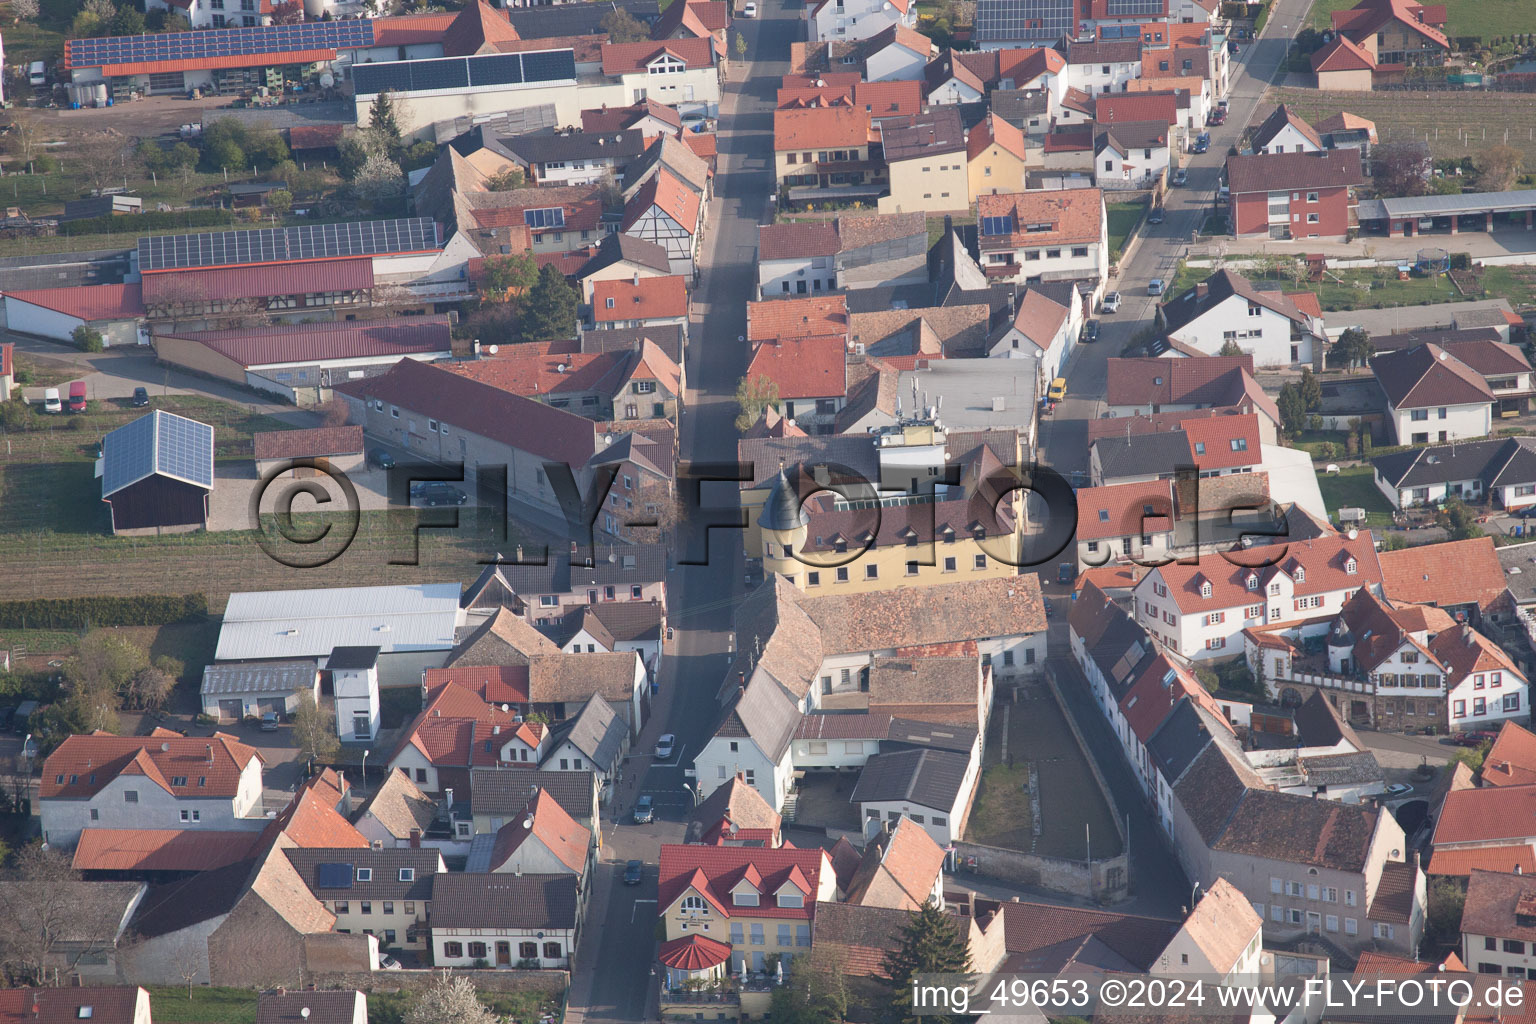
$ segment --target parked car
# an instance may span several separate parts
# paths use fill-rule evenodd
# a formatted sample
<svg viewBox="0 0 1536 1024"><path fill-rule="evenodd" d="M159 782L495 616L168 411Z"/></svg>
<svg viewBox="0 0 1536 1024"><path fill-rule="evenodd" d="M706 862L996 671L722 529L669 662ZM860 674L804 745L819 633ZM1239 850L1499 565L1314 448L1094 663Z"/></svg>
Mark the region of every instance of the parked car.
<svg viewBox="0 0 1536 1024"><path fill-rule="evenodd" d="M1117 291L1113 291L1106 294L1103 299L1100 310L1104 313L1117 313L1121 302L1121 294Z"/></svg>
<svg viewBox="0 0 1536 1024"><path fill-rule="evenodd" d="M53 414L62 413L63 407L60 392L58 388L47 388L44 393L43 406L44 413Z"/></svg>
<svg viewBox="0 0 1536 1024"><path fill-rule="evenodd" d="M1074 581L1076 574L1076 569L1074 563L1070 562L1060 562L1058 565L1058 583L1069 584Z"/></svg>
<svg viewBox="0 0 1536 1024"><path fill-rule="evenodd" d="M367 463L379 469L393 469L396 465L395 460L390 452L380 449L371 449L367 455Z"/></svg>
<svg viewBox="0 0 1536 1024"><path fill-rule="evenodd" d="M1058 402L1064 399L1067 385L1065 379L1058 377L1050 383L1047 395L1047 399L1051 402Z"/></svg>
<svg viewBox="0 0 1536 1024"><path fill-rule="evenodd" d="M1210 134L1202 132L1197 137L1192 148L1193 152L1198 154L1208 152L1210 145Z"/></svg>
<svg viewBox="0 0 1536 1024"><path fill-rule="evenodd" d="M1468 731L1452 733L1448 738L1451 744L1464 747L1476 747L1493 741L1497 737L1497 733L1489 731Z"/></svg>
<svg viewBox="0 0 1536 1024"><path fill-rule="evenodd" d="M1080 339L1083 343L1088 344L1095 343L1099 340L1100 328L1099 321L1092 319L1088 319L1083 326Z"/></svg>
<svg viewBox="0 0 1536 1024"><path fill-rule="evenodd" d="M402 966L399 961L391 956L385 955L380 957L380 968L386 970L401 970Z"/></svg>
<svg viewBox="0 0 1536 1024"><path fill-rule="evenodd" d="M1148 289L1148 294L1152 296L1159 296L1163 294L1165 289L1165 284L1163 280L1159 278L1154 278L1149 282Z"/></svg>
<svg viewBox="0 0 1536 1024"><path fill-rule="evenodd" d="M28 70L28 78L29 84L33 87L39 87L45 85L47 81L47 71L45 62L39 60L30 63Z"/></svg>
<svg viewBox="0 0 1536 1024"><path fill-rule="evenodd" d="M750 2L745 3L742 9L742 16L748 18L755 18L757 15L757 7L756 2Z"/></svg>
<svg viewBox="0 0 1536 1024"><path fill-rule="evenodd" d="M1214 126L1218 126L1224 124L1227 118L1227 110L1223 107L1218 107L1210 113L1209 124Z"/></svg>
<svg viewBox="0 0 1536 1024"><path fill-rule="evenodd" d="M1536 517L1536 505L1532 505L1510 512L1509 515L1515 518L1526 519Z"/></svg>
<svg viewBox="0 0 1536 1024"><path fill-rule="evenodd" d="M1148 223L1153 225L1162 224L1165 218L1165 209L1161 206L1154 206L1148 216Z"/></svg>
<svg viewBox="0 0 1536 1024"><path fill-rule="evenodd" d="M643 861L635 859L627 861L623 875L624 885L639 885L643 878Z"/></svg>
<svg viewBox="0 0 1536 1024"><path fill-rule="evenodd" d="M469 499L465 492L444 481L426 481L420 483L418 487L413 488L413 501L431 507L446 505L463 506Z"/></svg>
<svg viewBox="0 0 1536 1024"><path fill-rule="evenodd" d="M137 408L147 407L150 403L148 393L146 388L141 386L134 389L131 401L132 407Z"/></svg>
<svg viewBox="0 0 1536 1024"><path fill-rule="evenodd" d="M1413 792L1414 788L1412 785L1404 783L1396 783L1386 786L1383 795L1389 798L1396 798L1404 796L1409 793Z"/></svg>
<svg viewBox="0 0 1536 1024"><path fill-rule="evenodd" d="M85 383L81 380L70 383L68 390L68 411L73 414L78 413L85 413L87 409L87 392Z"/></svg>
<svg viewBox="0 0 1536 1024"><path fill-rule="evenodd" d="M260 729L265 732L275 732L280 728L281 720L279 713L272 711L268 711L261 716Z"/></svg>
<svg viewBox="0 0 1536 1024"><path fill-rule="evenodd" d="M658 740L655 749L655 759L664 761L669 759L673 756L676 740L675 734L663 734Z"/></svg>
<svg viewBox="0 0 1536 1024"><path fill-rule="evenodd" d="M652 822L654 817L654 802L651 795L647 794L639 797L634 807L632 815L633 821L637 824L646 824Z"/></svg>
<svg viewBox="0 0 1536 1024"><path fill-rule="evenodd" d="M1183 186L1187 184L1187 171L1183 168L1179 168L1174 173L1171 180L1172 186Z"/></svg>

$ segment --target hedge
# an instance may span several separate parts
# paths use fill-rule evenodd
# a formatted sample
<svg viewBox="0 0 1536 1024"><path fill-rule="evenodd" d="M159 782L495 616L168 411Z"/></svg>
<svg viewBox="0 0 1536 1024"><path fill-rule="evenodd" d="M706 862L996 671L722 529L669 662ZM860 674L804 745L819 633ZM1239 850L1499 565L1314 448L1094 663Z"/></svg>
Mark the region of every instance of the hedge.
<svg viewBox="0 0 1536 1024"><path fill-rule="evenodd" d="M235 225L235 219L231 211L219 208L197 208L188 210L168 212L152 211L138 214L106 215L63 222L58 225L58 234L70 236L120 233L133 234L148 231L168 229Z"/></svg>
<svg viewBox="0 0 1536 1024"><path fill-rule="evenodd" d="M39 629L81 629L99 626L135 626L160 625L206 616L208 612L206 596L201 594L182 595L143 595L128 597L104 596L0 602L0 628Z"/></svg>

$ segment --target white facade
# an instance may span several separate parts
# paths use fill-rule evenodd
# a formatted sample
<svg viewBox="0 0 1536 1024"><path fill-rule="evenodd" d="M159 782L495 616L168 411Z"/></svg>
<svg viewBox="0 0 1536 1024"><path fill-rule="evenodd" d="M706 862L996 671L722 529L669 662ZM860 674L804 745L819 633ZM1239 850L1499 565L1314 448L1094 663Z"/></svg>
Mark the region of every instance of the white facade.
<svg viewBox="0 0 1536 1024"><path fill-rule="evenodd" d="M818 5L807 8L805 16L809 41L856 41L870 38L894 24L900 24L912 29L916 22L915 7L909 4L906 12L901 11L891 0L826 0Z"/></svg>
<svg viewBox="0 0 1536 1024"><path fill-rule="evenodd" d="M1299 336L1293 340L1293 332L1297 327L1290 318L1266 306L1251 302L1240 294L1232 294L1181 326L1168 332L1168 337L1214 357L1229 341L1252 356L1256 368L1314 364L1316 355L1314 333L1309 329L1299 330Z"/></svg>
<svg viewBox="0 0 1536 1024"><path fill-rule="evenodd" d="M667 250L671 274L693 277L698 238L695 234L654 203L650 208L643 212L624 233L630 236L655 243ZM701 196L699 201L698 226L702 227L705 204Z"/></svg>
<svg viewBox="0 0 1536 1024"><path fill-rule="evenodd" d="M1457 681L1452 681L1447 700L1448 727L1454 730L1479 730L1496 731L1506 720L1522 718L1530 713L1527 681L1516 672L1505 669L1474 673Z"/></svg>
<svg viewBox="0 0 1536 1024"><path fill-rule="evenodd" d="M225 831L262 828L268 823L262 815L262 762L253 756L242 771L235 797L180 798L143 775L119 775L87 799L50 798L39 800L43 840L62 849L73 849L85 828L120 829L212 830Z"/></svg>
<svg viewBox="0 0 1536 1024"><path fill-rule="evenodd" d="M985 98L985 94L954 77L951 77L930 92L927 98L928 105L954 105L977 102Z"/></svg>
<svg viewBox="0 0 1536 1024"><path fill-rule="evenodd" d="M1255 152L1266 154L1297 153L1320 153L1321 149L1292 125L1287 122L1267 144Z"/></svg>
<svg viewBox="0 0 1536 1024"><path fill-rule="evenodd" d="M1078 338L1083 320L1081 302L1071 302L1067 308L1067 315L1053 336L1048 339L1030 340L1018 327L1012 327L994 343L987 355L991 358L1004 358L1038 360L1042 381L1040 386L1042 393L1052 379L1065 376L1067 364ZM1036 343L1042 340L1046 343L1042 346Z"/></svg>
<svg viewBox="0 0 1536 1024"><path fill-rule="evenodd" d="M611 106L626 106L650 99L675 107L682 113L699 112L710 118L718 116L720 97L720 77L718 68L714 64L688 69L686 63L667 53L661 53L643 69L609 78L608 92L614 92L614 99L604 99ZM582 109L592 109L596 104L590 101L594 90L584 83L581 92Z"/></svg>
<svg viewBox="0 0 1536 1024"><path fill-rule="evenodd" d="M791 753L793 743L786 747L778 762L773 762L750 737L710 737L695 759L696 781L701 799L706 798L740 772L747 783L757 790L775 811L782 808L784 799L789 790L793 775Z"/></svg>
<svg viewBox="0 0 1536 1024"><path fill-rule="evenodd" d="M1174 556L1170 555L1174 542L1174 533L1171 529L1152 533L1088 540L1078 538L1077 543L1077 559L1080 567L1099 567L1129 560L1144 561L1161 561Z"/></svg>
<svg viewBox="0 0 1536 1024"><path fill-rule="evenodd" d="M1478 403L1420 408L1399 408L1388 404L1387 415L1392 424L1398 444L1413 444L1486 438L1492 430L1492 405L1486 401Z"/></svg>
<svg viewBox="0 0 1536 1024"><path fill-rule="evenodd" d="M1141 65L1139 61L1067 65L1064 74L1066 86L1081 90L1090 95L1126 91L1126 83L1141 76Z"/></svg>
<svg viewBox="0 0 1536 1024"><path fill-rule="evenodd" d="M887 81L919 81L923 79L926 66L930 56L929 52L915 52L901 44L894 42L865 58L865 80L870 82Z"/></svg>
<svg viewBox="0 0 1536 1024"><path fill-rule="evenodd" d="M1474 477L1463 480L1439 482L1427 485L1398 488L1393 486L1376 471L1373 475L1377 487L1396 508L1402 509L1418 505L1437 504L1453 496L1469 501L1481 501L1483 485L1480 478ZM1504 508L1517 508L1536 503L1536 484L1515 484L1496 489L1496 496L1502 498Z"/></svg>
<svg viewBox="0 0 1536 1024"><path fill-rule="evenodd" d="M1127 147L1123 151L1107 144L1094 153L1094 171L1095 183L1105 189L1128 189L1145 187L1150 180L1161 178L1169 168L1169 146L1165 143L1159 146L1145 147Z"/></svg>
<svg viewBox="0 0 1536 1024"><path fill-rule="evenodd" d="M960 836L962 818L979 779L980 761L973 749L953 805L949 807L932 807L909 800L860 802L859 809L867 837L888 822L893 825L901 818L908 818L920 825L940 847L946 847Z"/></svg>
<svg viewBox="0 0 1536 1024"><path fill-rule="evenodd" d="M435 966L469 968L484 960L487 965L511 966L526 960L536 961L536 967L543 969L563 969L569 967L576 946L576 929L530 928L446 928L434 926L431 931L432 958ZM503 964L503 953L508 957Z"/></svg>
<svg viewBox="0 0 1536 1024"><path fill-rule="evenodd" d="M1524 979L1530 971L1536 971L1536 942L1470 932L1462 932L1462 955L1469 970L1482 974L1498 975L1505 974Z"/></svg>
<svg viewBox="0 0 1536 1024"><path fill-rule="evenodd" d="M759 299L789 296L802 296L834 291L837 287L836 257L832 256L809 256L772 260L758 260Z"/></svg>
<svg viewBox="0 0 1536 1024"><path fill-rule="evenodd" d="M89 322L77 316L38 305L7 294L4 299L6 327L11 332L34 335L73 344L73 330ZM147 335L141 339L142 318L122 317L108 320L89 321L90 325L101 333L104 347L131 345L147 341Z"/></svg>
<svg viewBox="0 0 1536 1024"><path fill-rule="evenodd" d="M372 742L377 736L380 726L380 701L377 668L371 667L365 669L332 669L333 688L335 696L335 721L338 735L344 742Z"/></svg>
<svg viewBox="0 0 1536 1024"><path fill-rule="evenodd" d="M193 28L250 27L269 24L271 17L260 13L260 0L190 0L185 9L162 0L145 0L145 12L157 10L184 14Z"/></svg>

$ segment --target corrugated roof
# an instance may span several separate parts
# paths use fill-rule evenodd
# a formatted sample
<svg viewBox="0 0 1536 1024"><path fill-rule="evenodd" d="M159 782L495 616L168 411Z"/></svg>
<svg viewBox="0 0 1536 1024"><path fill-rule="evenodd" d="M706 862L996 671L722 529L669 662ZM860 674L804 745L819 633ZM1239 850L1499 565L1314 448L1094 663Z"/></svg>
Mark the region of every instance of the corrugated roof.
<svg viewBox="0 0 1536 1024"><path fill-rule="evenodd" d="M451 325L446 317L430 317L304 324L286 324L230 330L173 333L171 337L195 341L245 367L280 365L307 362L378 357L401 357L412 354L447 355L451 350Z"/></svg>
<svg viewBox="0 0 1536 1024"><path fill-rule="evenodd" d="M326 260L215 269L181 269L145 274L143 278L143 302L152 305L186 305L218 300L294 295L334 291L361 291L375 287L372 258Z"/></svg>
<svg viewBox="0 0 1536 1024"><path fill-rule="evenodd" d="M220 661L281 658L328 657L335 647L378 645L386 654L401 651L449 650L453 646L459 611L460 584L454 583L232 593L221 626L216 658Z"/></svg>
<svg viewBox="0 0 1536 1024"><path fill-rule="evenodd" d="M136 284L102 284L73 287L12 291L5 292L5 297L74 316L86 321L108 320L144 316L143 286Z"/></svg>
<svg viewBox="0 0 1536 1024"><path fill-rule="evenodd" d="M299 690L313 690L318 674L318 660L305 660L250 662L208 665L204 670L200 694L205 695L230 694L252 695L271 694L289 695Z"/></svg>
<svg viewBox="0 0 1536 1024"><path fill-rule="evenodd" d="M82 833L73 855L72 866L76 871L203 871L216 869L240 861L249 856L260 835L256 830L231 831L160 829L121 829L87 828Z"/></svg>

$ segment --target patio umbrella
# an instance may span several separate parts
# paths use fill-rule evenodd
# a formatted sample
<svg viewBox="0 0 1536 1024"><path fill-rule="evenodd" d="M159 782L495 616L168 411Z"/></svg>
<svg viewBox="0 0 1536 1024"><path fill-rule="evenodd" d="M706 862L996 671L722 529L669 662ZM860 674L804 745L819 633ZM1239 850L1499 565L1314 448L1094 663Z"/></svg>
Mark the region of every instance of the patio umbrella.
<svg viewBox="0 0 1536 1024"><path fill-rule="evenodd" d="M775 963L775 971L776 985L783 985L783 960L781 959Z"/></svg>

